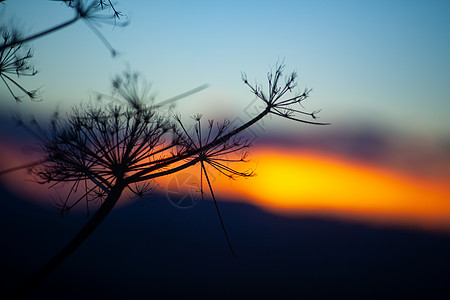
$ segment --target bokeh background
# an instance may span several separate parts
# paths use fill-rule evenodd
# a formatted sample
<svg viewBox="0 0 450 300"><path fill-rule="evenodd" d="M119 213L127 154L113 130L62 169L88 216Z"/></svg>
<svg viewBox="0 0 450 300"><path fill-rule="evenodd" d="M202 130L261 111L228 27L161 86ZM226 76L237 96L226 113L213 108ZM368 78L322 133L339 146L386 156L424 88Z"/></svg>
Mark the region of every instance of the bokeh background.
<svg viewBox="0 0 450 300"><path fill-rule="evenodd" d="M271 117L247 133L254 141L248 166L255 169L257 177L231 181L216 175L214 182L225 220L238 255L236 262L229 253L211 202L205 199L190 209L179 210L171 205L166 192L171 178L160 180L160 196L142 206L126 199L85 245L39 288L36 295L57 297L62 292L75 299L87 294L109 296L188 295L199 294L235 296L293 294L321 297L339 295L362 297L448 296L450 233L450 74L449 1L239 1L118 1L117 6L130 21L126 27L102 25L100 31L118 52L115 58L83 21L28 44L34 51L33 63L40 73L34 77L18 79L28 88L41 88L42 102L16 102L0 84L0 166L3 170L38 158L37 141L14 124L11 115L19 113L27 119L31 114L44 125L54 111L65 112L78 103L89 101L95 92L109 92L113 76L127 69L139 71L151 84L157 100L164 100L204 84L210 85L207 89L178 101L175 108L187 121L194 112L218 120L227 118L237 124L252 117L261 107L240 79L244 71L251 82L266 83L266 73L284 61L286 73L295 70L300 74L299 89L312 88L311 97L304 103L306 111L321 109L318 120L333 123L329 126L302 125ZM0 176L2 192L2 283L5 288L16 285L59 249L87 219L82 209L61 221L53 204L55 190L35 184L26 170ZM73 12L62 4L51 1L16 1L0 3L0 24L20 28L25 35L42 30L71 18Z"/></svg>

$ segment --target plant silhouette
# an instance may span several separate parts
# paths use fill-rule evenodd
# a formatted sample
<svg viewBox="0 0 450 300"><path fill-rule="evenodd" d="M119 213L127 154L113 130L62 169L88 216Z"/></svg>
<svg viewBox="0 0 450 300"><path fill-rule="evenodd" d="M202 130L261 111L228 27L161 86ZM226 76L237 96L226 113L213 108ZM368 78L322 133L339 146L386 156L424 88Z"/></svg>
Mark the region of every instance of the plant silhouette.
<svg viewBox="0 0 450 300"><path fill-rule="evenodd" d="M38 90L29 90L23 87L17 80L10 77L15 75L18 79L21 76L33 76L37 74L37 71L29 63L33 55L31 48L23 52L23 44L20 40L19 34L14 30L4 27L0 27L0 33L1 37L0 44L0 76L1 80L9 92L17 102L21 102L21 97L28 96L30 100L38 100ZM19 97L14 91L15 87L24 95ZM11 44L11 47L2 47L6 44Z"/></svg>
<svg viewBox="0 0 450 300"><path fill-rule="evenodd" d="M109 50L114 57L117 53L116 51L98 30L98 24L104 23L123 26L127 24L126 22L121 22L120 18L123 17L123 13L117 10L113 3L109 0L51 0L55 2L61 2L74 11L74 16L70 19L60 24L36 33L24 37L18 36L14 39L11 39L0 45L0 51L6 49L14 47L19 44L22 44L39 38L65 28L81 20L85 21L87 25L99 38Z"/></svg>
<svg viewBox="0 0 450 300"><path fill-rule="evenodd" d="M23 51L25 44L29 42L63 29L82 20L99 39L109 51L114 58L117 54L117 51L108 41L98 29L101 24L111 24L115 26L126 26L127 22L123 20L124 16L122 12L116 9L115 5L109 0L51 0L55 2L60 2L66 6L74 12L74 16L70 19L62 23L42 31L25 36L9 24L5 25L0 24L0 78L3 83L16 102L20 102L25 95L31 100L40 100L40 95L37 89L31 90L27 89L15 79L10 76L14 75L18 78L22 76L34 76L38 73L30 63L34 52L30 49ZM23 95L19 96L18 92Z"/></svg>
<svg viewBox="0 0 450 300"><path fill-rule="evenodd" d="M230 122L217 123L212 120L208 121L206 131L202 130L201 115L194 116L195 124L193 133L189 132L178 115L173 119L159 108L168 102L156 104L147 89L140 87L137 74L127 72L113 80L113 94L108 105L101 107L92 105L76 107L71 115L64 119L56 115L53 119L49 131L28 127L40 137L44 156L42 163L32 166L32 172L40 183L54 185L63 183L70 184L70 189L66 197L61 199L60 211L63 215L76 205L84 201L88 207L91 202L101 203L98 209L70 242L19 289L14 293L13 298L19 298L39 283L78 248L102 222L127 190L139 198L143 198L153 190L154 186L152 182L159 177L173 174L196 165L200 166L203 187L203 175L214 203L230 249L234 253L220 213L206 165L231 178L253 176L251 171L240 172L230 167L228 163L245 161L245 150L251 145L246 139L239 138L239 134L270 114L305 123L321 125L327 124L314 121L316 117L315 113L307 113L292 106L301 104L308 96L308 91L295 94L296 76L295 72L286 77L283 84L283 65L277 65L274 72L268 72L268 92L264 92L261 86L250 84L244 74L243 81L258 98L265 103L265 108L256 116L237 127L231 128ZM235 160L226 158L230 153L240 153L241 157ZM298 114L309 116L314 120L299 119Z"/></svg>

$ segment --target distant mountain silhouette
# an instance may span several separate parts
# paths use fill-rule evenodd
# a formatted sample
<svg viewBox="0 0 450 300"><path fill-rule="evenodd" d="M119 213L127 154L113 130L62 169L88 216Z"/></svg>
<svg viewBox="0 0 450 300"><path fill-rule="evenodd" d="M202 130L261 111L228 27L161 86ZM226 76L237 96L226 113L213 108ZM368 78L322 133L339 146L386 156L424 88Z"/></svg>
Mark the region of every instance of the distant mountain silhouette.
<svg viewBox="0 0 450 300"><path fill-rule="evenodd" d="M249 205L219 202L237 257L236 261L229 253L212 201L200 201L196 207L184 210L176 209L162 195L154 200L115 209L88 241L39 286L24 299L130 299L173 298L184 299L195 296L236 299L287 297L327 298L394 299L405 298L448 299L450 295L450 236L396 229L380 228L313 218L285 218L269 214ZM85 214L74 213L62 219L54 211L28 203L10 194L0 185L0 239L0 290L2 294L17 286L37 269L74 235L86 220Z"/></svg>

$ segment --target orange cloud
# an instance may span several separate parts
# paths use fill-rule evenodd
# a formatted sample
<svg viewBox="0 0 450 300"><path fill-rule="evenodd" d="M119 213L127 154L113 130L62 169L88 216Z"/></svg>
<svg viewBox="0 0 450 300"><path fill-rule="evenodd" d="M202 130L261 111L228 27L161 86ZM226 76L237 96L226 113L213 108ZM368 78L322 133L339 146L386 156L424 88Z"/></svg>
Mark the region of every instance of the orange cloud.
<svg viewBox="0 0 450 300"><path fill-rule="evenodd" d="M432 229L450 230L450 183L446 180L426 179L358 162L313 151L301 150L287 150L271 147L255 148L251 155L252 159L258 162L256 170L257 176L247 180L242 179L231 182L222 178L215 183L222 193L236 196L243 195L252 203L274 212L290 215L322 215L389 225L397 224Z"/></svg>
<svg viewBox="0 0 450 300"><path fill-rule="evenodd" d="M231 180L213 173L212 179L214 188L219 200L235 199L239 202L243 200L272 212L289 216L297 216L301 215L330 217L367 222L374 224L410 226L434 230L450 231L450 183L447 177L441 178L421 177L340 157L301 148L288 150L275 147L266 146L252 148L251 158L254 163L244 163L236 168L244 170L251 166L255 167L257 176L247 179ZM11 174L3 175L0 179L11 192L16 193L34 202L53 205L55 193L54 189L49 190L48 186L35 183L25 169ZM0 169L4 169L25 163L33 159L30 155L24 155L20 149L4 140L5 147L0 147ZM172 177L158 179L161 192L165 193ZM200 178L199 168L184 170ZM67 186L56 189L64 196ZM124 205L130 202L124 198L119 204ZM209 193L205 184L205 192Z"/></svg>
<svg viewBox="0 0 450 300"><path fill-rule="evenodd" d="M13 194L23 197L31 202L44 202L53 203L50 191L47 185L37 184L34 179L27 169L22 169L20 170L0 175L0 182ZM41 159L37 153L28 151L21 145L2 136L2 147L0 147L0 171L19 166Z"/></svg>

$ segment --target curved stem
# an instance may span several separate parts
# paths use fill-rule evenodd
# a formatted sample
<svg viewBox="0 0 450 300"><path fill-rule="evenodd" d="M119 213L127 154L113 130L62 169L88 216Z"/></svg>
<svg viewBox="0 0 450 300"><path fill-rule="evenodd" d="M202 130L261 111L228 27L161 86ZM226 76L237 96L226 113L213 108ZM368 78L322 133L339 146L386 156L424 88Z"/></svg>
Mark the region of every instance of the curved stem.
<svg viewBox="0 0 450 300"><path fill-rule="evenodd" d="M225 235L229 248L234 258L236 258L236 255L231 244L231 242L230 240L227 232L219 209L218 204L215 197L210 180L205 168L203 161L201 161L201 168L205 175L210 192L213 199L214 204L220 221L222 228L223 231Z"/></svg>
<svg viewBox="0 0 450 300"><path fill-rule="evenodd" d="M47 159L42 159L40 160L31 162L21 165L3 170L0 171L0 176L8 173L24 169L33 167L34 166L39 165L47 161Z"/></svg>
<svg viewBox="0 0 450 300"><path fill-rule="evenodd" d="M19 41L13 41L4 45L0 46L0 51L7 48L12 47L18 44L24 43L41 37L48 34L61 29L74 23L80 19L78 15L63 23L38 33L32 35L23 39L17 40Z"/></svg>
<svg viewBox="0 0 450 300"><path fill-rule="evenodd" d="M60 252L52 258L25 283L11 294L8 299L19 299L25 295L43 280L73 253L95 230L102 222L110 212L119 199L125 187L125 185L119 182L112 189L105 201L92 217L81 229L76 235L66 246L62 248Z"/></svg>
<svg viewBox="0 0 450 300"><path fill-rule="evenodd" d="M269 106L265 109L258 115L246 123L212 142L194 150L189 151L183 154L182 154L162 160L161 162L151 167L145 169L134 174L127 178L127 183L133 183L154 178L155 177L153 174L145 175L147 174L165 167L172 164L180 161L204 151L220 144L228 140L235 135L243 131L259 121L265 116L270 113L270 108Z"/></svg>

